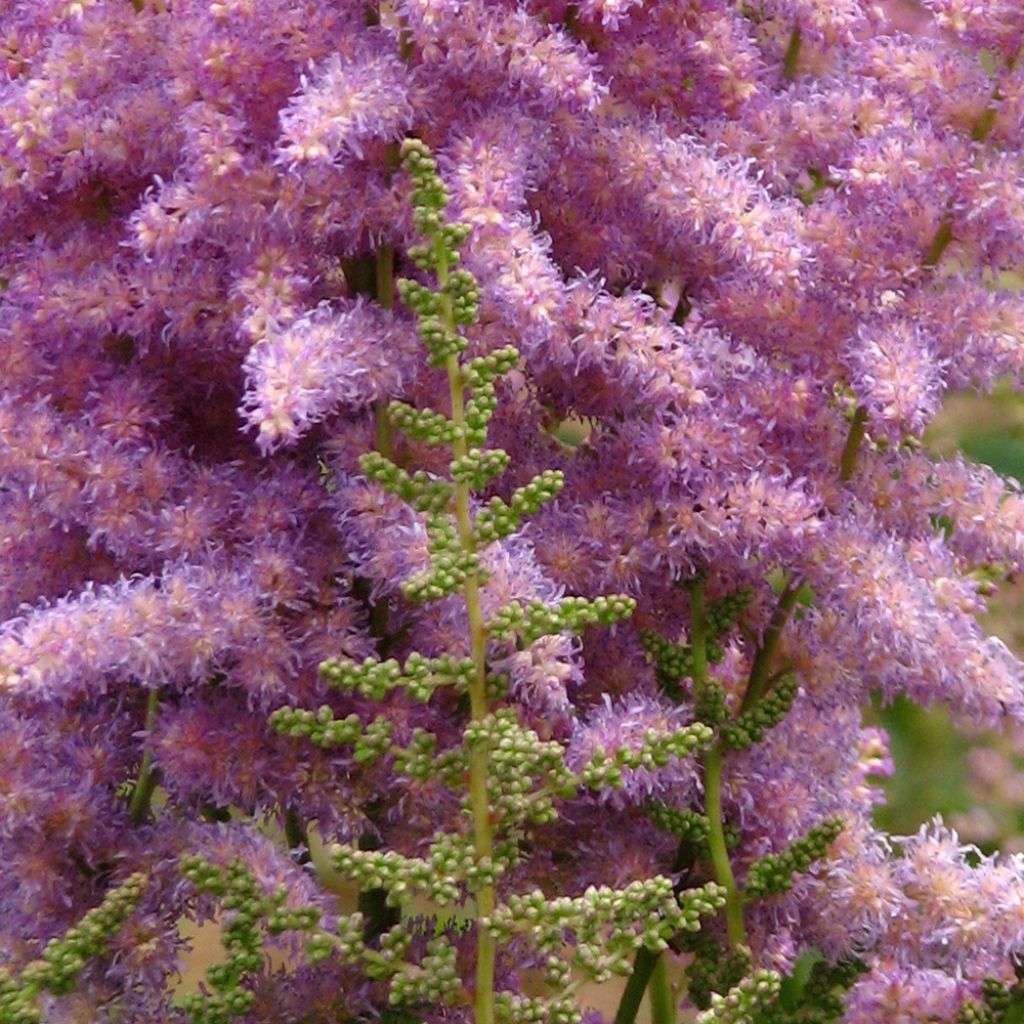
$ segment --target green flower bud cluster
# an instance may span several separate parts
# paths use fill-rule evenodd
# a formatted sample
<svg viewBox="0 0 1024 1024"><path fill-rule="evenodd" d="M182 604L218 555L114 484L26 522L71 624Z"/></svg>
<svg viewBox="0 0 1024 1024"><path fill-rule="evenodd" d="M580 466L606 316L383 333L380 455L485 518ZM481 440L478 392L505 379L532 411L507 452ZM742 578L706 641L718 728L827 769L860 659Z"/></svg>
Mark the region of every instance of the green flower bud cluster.
<svg viewBox="0 0 1024 1024"><path fill-rule="evenodd" d="M724 688L719 680L709 676L702 685L695 687L694 700L694 715L697 720L712 725L717 725L725 720L728 715L728 710Z"/></svg>
<svg viewBox="0 0 1024 1024"><path fill-rule="evenodd" d="M253 1000L253 991L240 986L246 978L259 972L263 965L263 925L270 934L294 931L316 932L322 912L316 907L288 908L284 906L288 896L288 889L282 884L269 894L241 861L236 859L225 869L198 855L190 854L181 858L182 873L198 890L218 897L223 908L229 911L222 928L222 942L228 954L226 962L207 967L206 976L214 994L190 993L180 998L179 1007L190 1016L193 1024L225 1024L249 1011Z"/></svg>
<svg viewBox="0 0 1024 1024"><path fill-rule="evenodd" d="M418 726L413 732L409 745L405 748L392 749L395 773L419 781L426 781L437 774L435 767L437 737L432 733Z"/></svg>
<svg viewBox="0 0 1024 1024"><path fill-rule="evenodd" d="M712 635L719 637L731 629L748 606L753 595L753 588L749 586L743 586L737 588L715 601L710 603L705 613L708 628Z"/></svg>
<svg viewBox="0 0 1024 1024"><path fill-rule="evenodd" d="M370 657L359 663L347 660L329 659L320 664L319 673L329 684L342 690L358 692L362 696L380 700L393 690L402 688L414 699L426 703L440 686L453 685L459 693L466 690L474 671L474 664L471 658L455 658L447 654L434 658L427 658L418 653L412 653L401 666L395 658L383 661Z"/></svg>
<svg viewBox="0 0 1024 1024"><path fill-rule="evenodd" d="M781 678L772 691L760 700L751 710L740 715L735 720L722 725L720 732L720 739L724 749L745 750L754 744L762 741L767 731L782 721L796 697L799 687L795 676L788 675Z"/></svg>
<svg viewBox="0 0 1024 1024"><path fill-rule="evenodd" d="M480 923L500 942L508 942L516 932L529 934L540 952L554 956L566 942L568 933L573 937L573 964L585 970L598 982L607 980L614 974L627 977L632 971L631 957L641 946L657 952L667 948L669 939L679 931L699 931L701 917L714 913L724 904L724 890L715 883L685 891L677 897L671 880L662 875L635 882L620 890L604 887L591 887L579 897L559 897L549 901L540 890L511 897Z"/></svg>
<svg viewBox="0 0 1024 1024"><path fill-rule="evenodd" d="M596 751L589 762L584 766L580 774L581 783L591 788L610 786L617 788L622 785L622 769L644 768L650 770L666 766L673 757L681 759L691 755L697 750L708 745L714 737L714 731L704 723L698 722L670 733L661 733L652 729L646 731L643 742L638 750L625 746L618 747L610 754L602 750Z"/></svg>
<svg viewBox="0 0 1024 1024"><path fill-rule="evenodd" d="M387 414L392 426L401 430L410 437L436 447L448 446L462 435L461 429L445 415L429 408L419 409L399 401L393 401L388 405Z"/></svg>
<svg viewBox="0 0 1024 1024"><path fill-rule="evenodd" d="M404 304L416 314L418 319L418 332L429 354L428 362L432 367L443 367L450 357L459 355L465 350L467 343L465 338L447 327L440 314L442 297L407 279L399 279L396 283L399 296Z"/></svg>
<svg viewBox="0 0 1024 1024"><path fill-rule="evenodd" d="M453 480L465 482L473 489L481 489L506 470L511 459L507 452L501 449L482 450L478 448L472 448L465 455L454 459L450 464L450 472Z"/></svg>
<svg viewBox="0 0 1024 1024"><path fill-rule="evenodd" d="M26 964L17 979L7 967L0 966L0 1024L36 1024L44 1019L37 998L44 991L60 996L74 991L80 974L89 959L104 955L110 939L121 927L137 906L148 882L147 876L140 872L131 875L120 885L110 891L99 906L86 913L82 919L62 936L48 941L40 958Z"/></svg>
<svg viewBox="0 0 1024 1024"><path fill-rule="evenodd" d="M364 728L358 716L351 714L343 719L335 719L331 707L324 705L315 712L308 710L286 706L276 709L269 717L268 724L277 731L292 738L307 738L315 745L326 748L348 744L354 746L353 757L357 763L370 763L391 751L391 736L394 726L385 716L377 716Z"/></svg>
<svg viewBox="0 0 1024 1024"><path fill-rule="evenodd" d="M654 666L660 687L668 696L678 700L680 696L679 684L682 679L693 677L693 653L690 644L672 643L653 630L642 630L640 634L640 641ZM735 624L740 615L748 605L753 593L751 587L740 587L710 604L705 613L706 636L706 658L709 664L718 664L724 655L723 637ZM721 719L710 717L701 719L713 723Z"/></svg>
<svg viewBox="0 0 1024 1024"><path fill-rule="evenodd" d="M709 856L707 841L710 828L709 819L704 815L687 808L674 808L658 802L653 802L646 805L644 809L649 820L659 828L672 833L681 841L689 845L698 859L707 860ZM730 849L735 848L739 840L739 833L733 825L726 823L724 827L726 846Z"/></svg>
<svg viewBox="0 0 1024 1024"><path fill-rule="evenodd" d="M518 634L522 643L528 646L544 635L552 635L568 630L579 634L588 624L608 625L630 616L636 608L636 600L625 595L611 595L588 599L581 597L568 597L551 606L539 601L532 601L525 606L513 601L500 609L487 625L488 634L499 639L511 639Z"/></svg>
<svg viewBox="0 0 1024 1024"><path fill-rule="evenodd" d="M657 677L662 689L678 697L678 685L679 681L692 675L693 665L693 654L690 646L672 643L653 630L642 630L639 634L640 641L650 660L654 665Z"/></svg>
<svg viewBox="0 0 1024 1024"><path fill-rule="evenodd" d="M362 958L366 950L364 939L365 922L362 913L357 912L340 917L336 936L323 931L318 931L307 941L306 952L307 960L311 963L317 963L336 953L345 963L356 963Z"/></svg>
<svg viewBox="0 0 1024 1024"><path fill-rule="evenodd" d="M478 312L479 290L475 278L466 270L447 272L459 261L459 249L469 235L469 225L447 223L444 212L448 199L447 191L437 172L437 165L426 146L417 140L406 140L401 151L403 163L413 182L413 218L416 229L430 238L432 244L415 247L411 255L421 267L445 273L447 279L437 294L408 279L399 279L397 286L401 299L418 317L420 335L430 354L430 365L443 366L451 356L458 356L465 348L466 340L446 326L446 313L450 313L450 322L466 325L475 322Z"/></svg>
<svg viewBox="0 0 1024 1024"><path fill-rule="evenodd" d="M448 265L453 266L458 261L460 248L468 238L472 231L471 225L463 223L446 223L440 230L443 245L442 251L449 255ZM416 265L425 270L437 270L439 264L437 248L432 245L419 244L408 247L408 255Z"/></svg>
<svg viewBox="0 0 1024 1024"><path fill-rule="evenodd" d="M497 404L495 381L498 376L506 373L518 364L519 352L514 346L505 346L485 356L472 359L461 370L463 384L472 390L472 395L466 404L465 415L465 433L468 444L478 446L486 442L487 428Z"/></svg>
<svg viewBox="0 0 1024 1024"><path fill-rule="evenodd" d="M438 831L434 836L425 858L406 857L394 851L376 851L362 850L349 844L334 844L329 852L335 869L367 889L386 889L388 905L398 907L406 905L418 891L441 907L459 902L462 895L460 883L465 883L470 892L496 881L504 872L505 866L498 857L477 859L471 837Z"/></svg>
<svg viewBox="0 0 1024 1024"><path fill-rule="evenodd" d="M505 345L486 355L472 358L462 367L462 377L466 387L476 390L494 382L498 378L517 366L519 359L519 350L513 345Z"/></svg>
<svg viewBox="0 0 1024 1024"><path fill-rule="evenodd" d="M495 822L506 827L515 827L525 823L542 824L555 821L554 796L571 797L576 791L578 783L576 777L564 764L564 748L557 741L542 741L536 732L520 725L513 709L501 709L494 713L467 725L463 738L464 747L469 752L475 747L485 747L489 753L489 802Z"/></svg>
<svg viewBox="0 0 1024 1024"><path fill-rule="evenodd" d="M359 461L362 471L368 478L376 481L388 492L395 495L421 513L441 513L449 508L454 491L450 482L434 477L422 470L410 474L376 450L360 455Z"/></svg>
<svg viewBox="0 0 1024 1024"><path fill-rule="evenodd" d="M745 898L749 900L785 892L790 889L794 875L806 872L812 863L824 857L830 845L843 830L843 821L837 818L827 820L811 829L806 835L795 841L781 854L768 854L752 864L748 871L744 888Z"/></svg>
<svg viewBox="0 0 1024 1024"><path fill-rule="evenodd" d="M412 577L401 584L402 593L410 602L419 603L438 600L461 589L469 577L475 577L482 582L483 578L480 568L478 554L463 548L456 529L448 516L430 515L426 518L427 531L431 542L429 546L431 565L429 569Z"/></svg>
<svg viewBox="0 0 1024 1024"><path fill-rule="evenodd" d="M582 1011L572 999L560 998L546 999L529 997L507 992L501 992L496 995L495 1010L497 1021L509 1024L578 1024L582 1019Z"/></svg>
<svg viewBox="0 0 1024 1024"><path fill-rule="evenodd" d="M689 1000L699 1009L709 1009L713 993L725 993L741 981L751 968L751 957L747 947L725 948L715 936L703 931L677 937L675 944L682 952L690 952L693 957L686 974Z"/></svg>
<svg viewBox="0 0 1024 1024"><path fill-rule="evenodd" d="M480 293L476 278L467 270L459 269L450 273L443 289L443 294L449 299L455 324L468 325L475 323L478 315Z"/></svg>
<svg viewBox="0 0 1024 1024"><path fill-rule="evenodd" d="M988 978L983 981L981 1002L973 1000L966 1002L959 1012L956 1024L1002 1024L1010 1020L1016 1020L1024 1004L1024 993L1019 982L1007 985L993 978Z"/></svg>
<svg viewBox="0 0 1024 1024"><path fill-rule="evenodd" d="M457 968L455 947L443 936L435 936L428 943L425 955L419 965L404 965L392 976L389 992L389 1001L392 1005L423 1003L450 1005L459 1001L462 994L462 984Z"/></svg>
<svg viewBox="0 0 1024 1024"><path fill-rule="evenodd" d="M559 470L546 470L536 476L526 485L514 490L508 504L496 496L491 498L474 519L474 535L480 543L487 543L511 535L518 528L525 517L536 513L542 504L556 497L564 485L564 474Z"/></svg>
<svg viewBox="0 0 1024 1024"><path fill-rule="evenodd" d="M762 1012L773 1005L778 998L781 987L781 978L776 971L761 969L741 981L724 995L716 992L712 994L710 1007L697 1015L697 1024L753 1024L760 1021Z"/></svg>

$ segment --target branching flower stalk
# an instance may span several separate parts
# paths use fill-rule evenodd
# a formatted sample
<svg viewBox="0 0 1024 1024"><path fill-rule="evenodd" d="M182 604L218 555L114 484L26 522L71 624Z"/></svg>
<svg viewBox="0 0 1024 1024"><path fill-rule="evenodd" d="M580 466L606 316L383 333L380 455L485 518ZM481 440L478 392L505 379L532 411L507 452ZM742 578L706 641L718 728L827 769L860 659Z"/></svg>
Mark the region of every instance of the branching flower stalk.
<svg viewBox="0 0 1024 1024"><path fill-rule="evenodd" d="M470 635L470 655L474 669L469 685L471 717L480 722L489 714L486 680L486 657L487 635L481 607L479 574L472 572L465 579L463 594ZM484 747L474 747L470 757L470 794L475 852L479 861L490 861L493 857L490 799L488 789L488 750ZM474 1007L476 1024L492 1024L494 1017L493 989L496 949L494 937L482 927L478 932ZM452 425L452 450L455 461L466 462L468 453L463 371L457 353L450 353L444 361L448 379ZM440 319L444 329L454 337L457 327L449 285L449 244L440 230L432 238L440 302ZM466 477L455 481L454 500L461 550L468 561L476 561L477 544L470 512L470 482ZM493 913L495 902L494 886L486 883L477 892L478 915L486 917ZM415 170L417 165L411 161L415 148L406 148L406 160Z"/></svg>
<svg viewBox="0 0 1024 1024"><path fill-rule="evenodd" d="M463 802L471 833L436 831L425 859L340 843L331 848L335 867L365 889L384 888L389 903L402 907L418 889L440 908L455 905L475 926L473 1017L476 1024L525 1024L541 1013L569 1024L579 1017L571 998L577 986L560 951L571 933L574 964L599 980L628 971L627 955L639 947L662 950L672 935L698 929L700 916L720 907L724 894L713 882L678 897L669 879L658 877L617 890L589 888L581 897L548 899L541 891L498 897L498 882L520 860L527 827L556 819L556 801L573 796L579 788L616 786L622 771L686 756L708 742L711 730L700 722L665 735L649 734L639 751L626 746L597 752L578 774L567 769L562 746L520 726L513 708L494 701L502 680L488 674L488 643L513 644L524 650L541 638L593 624L611 624L630 615L635 602L625 596L504 604L486 622L481 587L487 577L480 558L490 545L516 532L523 518L561 491L562 474L545 471L514 491L508 504L495 495L477 510L473 496L503 470L509 458L502 450L483 448L496 401L495 378L515 364L517 353L509 346L465 362L460 357L468 342L459 330L476 319L477 289L472 275L455 267L466 228L443 217L448 195L425 145L410 139L402 148L403 164L412 179L414 222L428 241L409 252L420 268L436 275L436 291L410 278L397 282L402 301L415 312L431 365L444 370L449 384L450 416L396 402L388 409L389 421L413 438L451 451L450 480L406 471L375 450L360 459L365 475L424 514L432 564L401 585L407 600L422 603L460 595L468 632L466 653L429 658L414 652L403 660L327 661L320 670L332 685L381 701L393 690L405 690L413 700L428 704L437 690L450 686L469 697L469 717L460 744L440 752L436 735L417 727L407 747L394 742L392 722L382 714L364 726L356 714L339 720L328 705L314 713L283 706L270 719L280 732L326 747L352 746L358 764L391 757L399 774L421 782L435 775L448 787L466 786ZM460 1005L467 995L453 970L455 949L442 918L421 962L405 960L412 934L400 923L382 934L375 949L358 913L342 923L345 936L363 935L356 945L318 930L310 941L314 951L362 962L373 977L389 981L392 1002ZM542 1000L494 991L498 950L519 934L530 937L546 957L545 977L555 993ZM206 1003L191 1008L198 1024ZM231 974L232 992L244 975Z"/></svg>

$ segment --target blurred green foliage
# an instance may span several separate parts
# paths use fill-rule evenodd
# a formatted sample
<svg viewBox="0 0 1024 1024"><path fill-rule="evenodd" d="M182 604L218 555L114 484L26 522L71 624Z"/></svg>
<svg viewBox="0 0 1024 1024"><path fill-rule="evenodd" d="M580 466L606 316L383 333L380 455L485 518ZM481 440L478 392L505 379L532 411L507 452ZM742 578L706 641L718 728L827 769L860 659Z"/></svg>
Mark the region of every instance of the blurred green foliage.
<svg viewBox="0 0 1024 1024"><path fill-rule="evenodd" d="M988 791L970 778L967 755L977 746L1006 747L1006 740L987 734L967 735L957 730L944 708L923 709L902 698L884 708L877 700L865 711L867 719L887 729L896 773L885 785L889 803L875 814L878 825L895 834L909 834L938 813L952 820L976 807L982 793L998 803L1000 786ZM1024 482L1024 396L1002 385L989 396L961 393L948 396L941 414L927 434L924 443L938 457L950 457L959 452L969 460L988 465L1000 473ZM1002 585L992 604L986 627L1019 652L1024 653L1024 616L1021 611L1023 591L1011 581ZM1003 840L1019 841L1024 814L1018 807L994 805L983 809L989 818L1005 822ZM972 835L969 826L965 838L990 848L992 844L983 837Z"/></svg>

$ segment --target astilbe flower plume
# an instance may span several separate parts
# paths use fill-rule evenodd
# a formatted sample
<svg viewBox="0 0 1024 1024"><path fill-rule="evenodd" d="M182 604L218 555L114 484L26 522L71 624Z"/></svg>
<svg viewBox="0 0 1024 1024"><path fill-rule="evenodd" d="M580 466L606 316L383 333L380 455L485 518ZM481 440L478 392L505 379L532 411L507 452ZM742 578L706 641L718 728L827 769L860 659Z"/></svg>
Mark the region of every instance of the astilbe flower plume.
<svg viewBox="0 0 1024 1024"><path fill-rule="evenodd" d="M858 712L870 692L947 705L967 724L1024 721L1022 664L978 626L989 580L1024 571L1019 488L961 460L933 461L917 443L948 388L981 387L1024 374L1022 298L994 284L1023 264L1024 6L1011 0L727 2L723 0L381 0L35 0L0 11L0 818L0 1020L357 1020L390 1013L381 965L395 918L371 870L361 877L367 932L337 924L318 832L354 851L349 868L386 849L415 865L460 818L460 801L409 754L431 729L441 752L462 743L462 696L337 691L317 671L324 659L466 658L473 625L457 595L419 605L406 598L435 558L439 526L382 487L360 460L369 450L423 482L447 475L451 395L394 293L398 273L423 286L431 265L398 147L410 135L431 147L480 308L462 327L467 361L516 345L521 361L493 381L492 438L507 454L464 511L493 524L531 481L558 470L565 488L480 554L480 605L488 616L618 593L637 607L613 632L555 619L542 637L494 629L485 657L511 727L558 747L592 788L564 792L502 884L551 915L540 941L555 949L559 919L603 971L591 913L607 888L670 878L677 895L717 882L727 908L698 934L640 942L618 1020L629 1022L649 981L660 1023L671 1018L661 941L688 973L677 1001L703 1020L989 1021L1021 993L1014 972L1024 958L1024 864L1018 855L981 855L937 823L900 843L872 824L889 754ZM469 1020L477 948L435 909L411 950L430 969L403 982L420 1020ZM493 921L506 944L490 979L506 1020L570 1009L528 1002L526 971L566 980L508 921ZM204 998L173 1004L181 922L220 913L229 949ZM332 748L279 736L266 717L284 705L378 730ZM296 952L272 967L262 942L314 928L309 963ZM804 991L778 982L811 949L819 960ZM612 933L607 962L626 962Z"/></svg>

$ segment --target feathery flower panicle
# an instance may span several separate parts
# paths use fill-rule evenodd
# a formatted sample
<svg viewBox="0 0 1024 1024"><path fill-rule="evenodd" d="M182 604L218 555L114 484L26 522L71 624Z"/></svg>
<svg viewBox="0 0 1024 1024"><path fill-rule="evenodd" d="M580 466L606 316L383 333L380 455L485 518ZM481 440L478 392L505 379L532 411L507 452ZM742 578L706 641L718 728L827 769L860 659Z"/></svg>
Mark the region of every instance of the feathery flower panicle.
<svg viewBox="0 0 1024 1024"><path fill-rule="evenodd" d="M669 1020L668 957L687 962L681 1010L702 1020L957 1021L1008 995L1024 948L1024 861L970 850L940 824L896 841L870 824L890 762L885 736L860 721L870 691L946 706L973 728L1024 714L1021 662L978 624L996 576L1024 568L1021 490L984 468L927 454L918 441L950 389L1020 383L1024 318L1012 275L1021 265L1024 8L1014 0L764 0L529 0L173 0L38 0L0 12L0 834L0 1023L14 1006L94 1020L377 1019L411 1006L417 1019L485 1024L578 1024L573 977L629 975L620 1022L647 979L657 1024ZM173 1010L167 990L181 944L177 921L217 913L227 949L200 996ZM86 917L135 872L150 879L128 920L101 944ZM359 886L361 917L333 913L340 877ZM787 978L811 947L822 953L806 985ZM270 931L286 937L281 968L262 961ZM59 968L24 968L54 936Z"/></svg>
<svg viewBox="0 0 1024 1024"><path fill-rule="evenodd" d="M604 29L614 31L618 30L629 17L632 8L643 6L646 0L584 0L578 5L577 16L586 21L599 21Z"/></svg>
<svg viewBox="0 0 1024 1024"><path fill-rule="evenodd" d="M492 4L481 0L400 0L393 9L421 52L426 66L440 76L456 76L469 84L470 94L484 95L489 84L521 100L525 106L548 114L564 107L574 112L593 110L605 92L595 73L593 56L560 28L546 26L525 8L515 7L504 0Z"/></svg>
<svg viewBox="0 0 1024 1024"><path fill-rule="evenodd" d="M256 657L250 646L254 637L266 633L268 642L273 635L268 629L266 603L245 571L215 561L202 565L169 566L159 576L122 580L116 584L93 588L36 609L6 623L0 636L0 659L5 687L29 697L59 697L94 689L102 691L123 681L152 688L168 682L179 687L203 680L235 658ZM282 673L293 655L286 649L280 652Z"/></svg>
<svg viewBox="0 0 1024 1024"><path fill-rule="evenodd" d="M257 429L259 447L268 452L297 439L311 424L327 416L339 405L353 410L397 393L413 367L412 337L405 324L359 300L337 313L325 305L293 322L282 331L270 333L254 345L244 363L249 383L242 410L249 423Z"/></svg>
<svg viewBox="0 0 1024 1024"><path fill-rule="evenodd" d="M386 33L372 34L368 32L363 35L355 52L343 55L333 54L317 68L310 79L302 78L302 90L281 113L282 140L279 148L281 160L290 165L311 161L334 161L344 156L362 159L365 145L375 140L389 141L399 139L411 125L412 108L407 97L408 85L406 67L395 54L393 41Z"/></svg>
<svg viewBox="0 0 1024 1024"><path fill-rule="evenodd" d="M862 324L855 339L851 341L846 359L850 372L850 380L859 400L868 411L873 427L884 436L897 441L908 435L919 436L938 408L943 382L943 366L933 353L934 343L919 325L890 317Z"/></svg>
<svg viewBox="0 0 1024 1024"><path fill-rule="evenodd" d="M847 998L844 1020L852 1024L867 1024L883 1020L897 1024L923 1024L927 1022L954 1022L962 1005L976 990L953 975L934 969L901 966L894 961L886 961L875 966L867 975L855 982Z"/></svg>
<svg viewBox="0 0 1024 1024"><path fill-rule="evenodd" d="M1016 54L1024 37L1024 15L1013 0L995 0L991 3L986 3L981 0L923 0L923 6L933 14L938 25L954 34L977 49L990 49L1008 59Z"/></svg>

